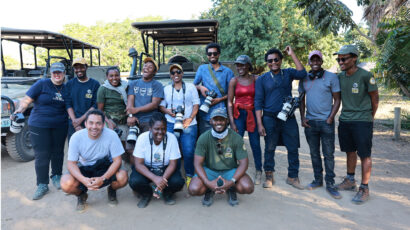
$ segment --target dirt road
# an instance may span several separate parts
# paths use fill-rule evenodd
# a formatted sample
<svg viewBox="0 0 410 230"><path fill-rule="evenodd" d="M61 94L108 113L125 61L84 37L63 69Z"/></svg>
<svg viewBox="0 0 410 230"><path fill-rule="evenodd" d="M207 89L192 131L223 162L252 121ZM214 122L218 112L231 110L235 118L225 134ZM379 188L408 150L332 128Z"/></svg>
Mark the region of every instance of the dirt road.
<svg viewBox="0 0 410 230"><path fill-rule="evenodd" d="M284 148L278 148L276 152L276 185L271 189L264 189L258 185L252 195L239 195L240 205L233 208L228 205L225 196L216 196L214 204L210 207L201 207L201 197L186 197L186 188L177 194L177 203L173 206L166 206L162 200L153 200L145 210L137 208L137 198L128 186L118 192L119 205L111 208L107 203L106 189L89 193L88 207L85 213L80 214L75 211L76 197L65 195L51 185L49 194L39 201L31 201L35 188L34 162L18 163L2 153L1 172L1 229L175 229L265 229L269 227L275 229L410 229L410 134L404 134L403 140L397 142L392 140L392 133L382 126L376 125L373 143L373 171L370 186L371 198L369 202L360 206L351 203L354 192L342 192L343 198L339 200L332 199L322 188L312 191L294 189L285 183L287 172L287 156ZM303 130L301 128L300 170L301 183L305 185L313 179L310 157ZM337 182L345 175L345 154L341 152L336 137L336 151L335 155ZM252 158L248 173L253 174L254 170ZM356 171L356 179L360 179L360 165Z"/></svg>

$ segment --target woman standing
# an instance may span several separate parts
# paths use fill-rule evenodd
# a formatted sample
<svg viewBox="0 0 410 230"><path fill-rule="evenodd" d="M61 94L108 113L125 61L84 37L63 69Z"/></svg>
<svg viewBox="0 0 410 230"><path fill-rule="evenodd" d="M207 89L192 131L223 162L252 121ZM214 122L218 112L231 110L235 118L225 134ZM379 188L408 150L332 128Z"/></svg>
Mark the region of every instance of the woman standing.
<svg viewBox="0 0 410 230"><path fill-rule="evenodd" d="M231 128L237 132L242 136L244 136L245 129L248 133L256 170L254 180L255 184L260 184L261 182L262 167L260 137L257 130L256 119L254 107L255 83L257 76L250 74L252 70L252 66L250 58L246 55L240 55L235 62L236 68L239 75L231 80L229 84L228 97L228 111Z"/></svg>
<svg viewBox="0 0 410 230"><path fill-rule="evenodd" d="M58 62L52 64L50 69L51 79L42 79L38 81L27 91L26 95L20 102L19 108L14 113L23 113L32 102L34 105L28 121L31 141L35 154L35 168L37 179L37 189L34 194L32 199L35 200L41 199L49 190L48 186L49 182L49 168L51 160L51 177L53 185L58 189L61 189L60 182L64 157L64 146L67 133L67 115L64 97L65 99L66 89L64 84L65 76L65 68L62 63Z"/></svg>

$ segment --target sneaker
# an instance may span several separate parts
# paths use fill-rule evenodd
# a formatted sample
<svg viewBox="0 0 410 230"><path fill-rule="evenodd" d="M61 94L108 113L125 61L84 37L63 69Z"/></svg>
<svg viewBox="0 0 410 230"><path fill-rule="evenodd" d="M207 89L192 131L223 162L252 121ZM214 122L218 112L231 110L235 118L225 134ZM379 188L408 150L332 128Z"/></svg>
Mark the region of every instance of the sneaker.
<svg viewBox="0 0 410 230"><path fill-rule="evenodd" d="M77 211L81 213L85 211L86 207L86 201L88 197L88 194L86 192L82 192L81 194L77 196L78 200L76 208Z"/></svg>
<svg viewBox="0 0 410 230"><path fill-rule="evenodd" d="M61 188L60 179L61 181L61 175L55 175L51 177L53 185L56 189L60 190Z"/></svg>
<svg viewBox="0 0 410 230"><path fill-rule="evenodd" d="M286 183L294 187L295 188L300 189L298 190L303 190L304 188L300 183L299 179L297 176L296 178L292 178L288 177L286 181Z"/></svg>
<svg viewBox="0 0 410 230"><path fill-rule="evenodd" d="M262 177L261 179L262 175L262 171L258 170L256 170L254 178L254 183L255 185L259 185L261 183Z"/></svg>
<svg viewBox="0 0 410 230"><path fill-rule="evenodd" d="M108 186L107 191L109 204L112 205L117 205L118 203L118 201L116 195L116 190L115 190L110 186L112 185Z"/></svg>
<svg viewBox="0 0 410 230"><path fill-rule="evenodd" d="M140 200L137 205L140 208L145 208L149 203L152 197L152 194L148 195L142 195L141 199Z"/></svg>
<svg viewBox="0 0 410 230"><path fill-rule="evenodd" d="M233 206L232 207L239 204L239 202L237 198L237 194L236 193L235 188L231 188L227 190L228 200L229 205Z"/></svg>
<svg viewBox="0 0 410 230"><path fill-rule="evenodd" d="M333 198L337 199L341 199L342 197L340 193L338 192L337 188L333 185L328 185L327 187L326 185L326 190Z"/></svg>
<svg viewBox="0 0 410 230"><path fill-rule="evenodd" d="M173 194L163 194L163 196L165 204L170 205L174 205L176 202L174 198L173 200Z"/></svg>
<svg viewBox="0 0 410 230"><path fill-rule="evenodd" d="M192 177L188 176L186 177L186 181L185 181L187 189L188 189L191 181Z"/></svg>
<svg viewBox="0 0 410 230"><path fill-rule="evenodd" d="M358 191L352 200L352 202L359 205L365 203L369 198L369 188L365 188L361 186L360 186Z"/></svg>
<svg viewBox="0 0 410 230"><path fill-rule="evenodd" d="M34 200L38 200L42 198L49 190L48 185L46 184L39 184L37 187L37 189L34 194L32 199Z"/></svg>
<svg viewBox="0 0 410 230"><path fill-rule="evenodd" d="M265 182L263 183L263 187L266 188L271 188L273 186L274 182L274 177L273 172L265 172Z"/></svg>
<svg viewBox="0 0 410 230"><path fill-rule="evenodd" d="M213 201L214 192L210 190L207 190L202 201L202 205L205 206L209 207L210 206L212 205Z"/></svg>
<svg viewBox="0 0 410 230"><path fill-rule="evenodd" d="M323 182L317 181L318 180L313 180L311 183L306 186L307 191L308 190L312 190L323 186Z"/></svg>
<svg viewBox="0 0 410 230"><path fill-rule="evenodd" d="M352 181L346 177L345 177L342 182L341 184L340 182L340 184L336 186L338 190L344 190L355 191L356 189L356 182L354 181Z"/></svg>

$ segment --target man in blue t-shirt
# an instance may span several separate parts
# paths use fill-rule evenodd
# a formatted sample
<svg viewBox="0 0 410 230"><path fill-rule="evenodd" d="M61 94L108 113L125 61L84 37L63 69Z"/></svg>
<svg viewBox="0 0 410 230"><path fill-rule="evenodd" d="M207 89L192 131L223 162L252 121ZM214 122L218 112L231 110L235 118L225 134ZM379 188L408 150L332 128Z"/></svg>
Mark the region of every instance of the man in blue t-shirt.
<svg viewBox="0 0 410 230"><path fill-rule="evenodd" d="M206 113L200 109L199 114L199 129L200 135L206 131L211 129L210 120L210 115L214 109L219 108L226 108L225 103L227 99L227 94L230 80L234 77L233 71L228 68L222 65L219 61L219 57L221 52L221 48L219 44L215 43L209 43L205 49L208 59L210 63L201 65L198 69L193 83L197 88L200 92L200 97L201 105L204 104L204 100L206 97L206 93L213 91L217 94L217 97L213 99L210 107L208 112Z"/></svg>
<svg viewBox="0 0 410 230"><path fill-rule="evenodd" d="M83 58L78 58L73 61L73 65L74 71L77 77L70 80L66 85L67 86L68 96L66 102L67 111L69 115L70 120L68 126L68 142L74 132L78 131L84 128L84 122L86 114L89 111L97 108L96 100L97 98L97 92L100 85L97 81L93 79L88 77L86 73L87 69L87 61Z"/></svg>
<svg viewBox="0 0 410 230"><path fill-rule="evenodd" d="M323 186L323 171L322 162L320 154L320 145L322 145L322 150L324 158L326 177L325 175L326 190L330 195L336 199L340 199L341 196L334 184L335 172L334 174L335 127L334 118L339 109L341 101L340 85L337 75L327 71L322 68L323 61L321 52L317 50L310 52L308 58L308 62L312 69L305 78L299 82L299 91L305 93L305 97L302 100L300 110L302 125L305 129L305 133L306 139L309 145L312 164L314 175L314 180L306 188L310 190ZM307 109L305 118L305 108Z"/></svg>
<svg viewBox="0 0 410 230"><path fill-rule="evenodd" d="M264 167L266 178L263 187L268 188L272 187L274 180L273 175L275 163L274 158L275 150L282 140L288 151L288 177L286 182L296 188L303 189L298 179L299 163L298 149L299 147L299 134L298 127L295 116L289 117L285 122L276 117L283 107L284 98L291 96L292 84L293 79L300 80L304 78L307 73L290 46L287 46L285 51L292 59L296 66L296 69L293 68L281 69L283 56L281 51L275 48L270 49L264 56L270 71L262 75L256 80L255 91L255 107L259 134L265 138L265 158Z"/></svg>

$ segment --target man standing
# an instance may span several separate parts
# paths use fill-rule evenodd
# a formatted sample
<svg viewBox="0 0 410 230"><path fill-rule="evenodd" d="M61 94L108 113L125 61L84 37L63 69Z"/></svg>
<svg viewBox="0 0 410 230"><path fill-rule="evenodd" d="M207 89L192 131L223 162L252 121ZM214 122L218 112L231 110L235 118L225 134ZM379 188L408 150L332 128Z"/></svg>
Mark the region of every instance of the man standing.
<svg viewBox="0 0 410 230"><path fill-rule="evenodd" d="M206 93L213 91L217 93L217 97L213 99L210 107L208 113L206 113L200 110L199 115L199 129L200 135L211 128L210 122L210 115L214 109L219 108L226 108L225 103L227 99L227 94L230 80L234 77L233 71L228 68L222 65L219 61L219 57L221 52L221 48L219 44L215 43L209 43L205 49L208 59L210 63L201 65L198 69L193 83L201 93L200 98L201 104L203 104L206 97Z"/></svg>
<svg viewBox="0 0 410 230"><path fill-rule="evenodd" d="M345 45L336 53L338 56L336 60L339 64L342 71L338 76L340 81L342 104L342 111L339 120L338 134L341 151L346 152L347 156L347 174L342 183L336 187L340 190L356 190L356 183L354 178L357 161L357 154L360 158L362 171L362 181L359 190L352 200L355 204L361 204L367 201L369 197L369 190L368 183L370 179L372 163L371 154L373 131L373 120L378 107L379 98L377 85L373 74L357 66L359 55L357 48L353 45Z"/></svg>
<svg viewBox="0 0 410 230"><path fill-rule="evenodd" d="M326 186L326 191L333 197L337 199L342 198L334 185L334 179L335 175L334 171L335 129L334 118L339 109L341 100L340 97L340 87L338 77L333 73L327 71L322 68L323 61L321 52L317 50L310 52L308 58L308 62L311 67L307 77L299 83L299 91L306 93L302 101L300 108L302 126L305 127L305 135L310 148L310 152L314 176L314 180L306 188L310 190L323 186L323 173L322 160L320 154L320 144L322 144L322 149L324 160L326 174L325 178ZM307 109L305 118L305 108Z"/></svg>
<svg viewBox="0 0 410 230"><path fill-rule="evenodd" d="M66 105L68 114L70 119L68 125L68 143L70 139L74 132L78 131L84 128L84 122L86 114L89 111L97 108L96 100L97 96L97 92L100 85L97 81L91 78L88 78L86 73L87 69L87 64L85 58L78 58L73 61L73 65L74 71L77 76L78 77L74 78L67 82L68 97L66 101Z"/></svg>
<svg viewBox="0 0 410 230"><path fill-rule="evenodd" d="M222 108L214 109L211 115L211 121L212 129L201 135L198 140L195 152L194 163L196 174L192 179L188 189L190 194L196 196L205 194L202 204L205 206L212 206L214 193L222 194L228 192L228 202L232 207L239 203L237 199L236 192L243 194L252 194L254 187L252 180L246 173L248 166L248 161L247 152L242 137L237 133L228 127L228 118L226 109Z"/></svg>
<svg viewBox="0 0 410 230"><path fill-rule="evenodd" d="M64 192L78 196L77 211L85 211L88 190L97 190L105 186L110 185L107 190L109 203L115 205L118 203L116 196L116 190L125 186L128 179L128 175L126 171L120 169L121 163L121 155L125 152L118 136L113 130L104 127L105 115L99 110L94 110L86 113L85 124L86 128L79 131L74 134L71 139L68 151L68 168L69 174L64 175L61 180L61 186Z"/></svg>
<svg viewBox="0 0 410 230"><path fill-rule="evenodd" d="M281 51L275 48L270 49L264 56L270 71L262 75L256 80L255 93L255 106L258 130L260 135L265 137L265 157L264 168L266 176L266 180L263 184L263 188L270 188L274 183L274 178L273 174L275 164L274 157L276 146L280 145L280 139L286 147L288 152L288 176L286 183L298 189L303 189L298 178L299 166L299 162L298 149L300 145L299 140L299 134L298 127L295 116L289 117L285 122L276 117L283 107L284 98L291 96L292 82L295 79L300 80L304 78L307 73L290 46L287 46L285 51L292 59L296 66L296 69L293 68L281 69L283 56Z"/></svg>

